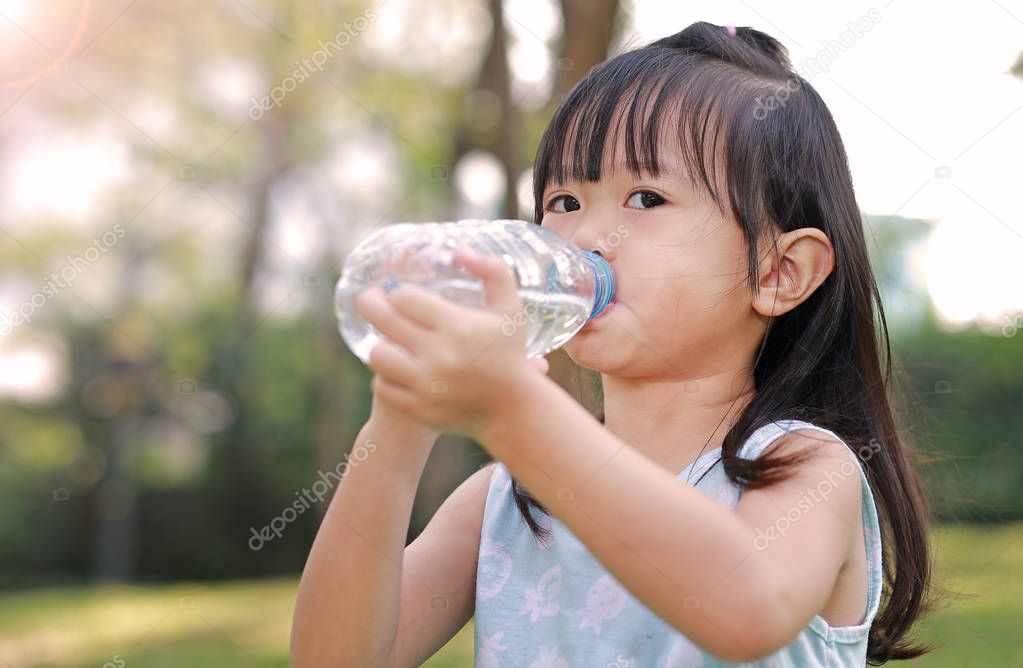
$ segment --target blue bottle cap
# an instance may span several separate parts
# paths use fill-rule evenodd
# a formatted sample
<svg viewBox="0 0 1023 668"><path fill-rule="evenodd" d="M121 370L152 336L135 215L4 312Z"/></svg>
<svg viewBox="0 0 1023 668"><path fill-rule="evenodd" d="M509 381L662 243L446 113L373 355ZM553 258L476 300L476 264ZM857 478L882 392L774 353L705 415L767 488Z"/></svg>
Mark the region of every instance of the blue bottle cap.
<svg viewBox="0 0 1023 668"><path fill-rule="evenodd" d="M595 278L595 295L594 306L588 318L592 318L600 314L614 298L615 290L614 274L608 262L601 256L591 251L583 251L584 255L589 262L593 270Z"/></svg>

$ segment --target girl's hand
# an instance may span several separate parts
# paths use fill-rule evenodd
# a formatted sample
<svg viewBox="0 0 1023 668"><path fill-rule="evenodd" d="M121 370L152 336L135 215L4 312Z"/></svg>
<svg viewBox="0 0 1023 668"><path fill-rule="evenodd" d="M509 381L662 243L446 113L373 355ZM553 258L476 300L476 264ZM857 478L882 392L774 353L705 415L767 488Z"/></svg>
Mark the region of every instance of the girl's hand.
<svg viewBox="0 0 1023 668"><path fill-rule="evenodd" d="M372 385L372 401L370 415L367 421L374 433L392 433L411 443L427 443L434 444L443 431L419 422L412 414L400 407L389 402L378 390L381 383L377 382ZM541 373L546 374L549 368L549 364L545 358L539 357L527 361Z"/></svg>
<svg viewBox="0 0 1023 668"><path fill-rule="evenodd" d="M381 383L371 384L372 398L370 415L368 420L385 429L394 426L406 432L411 431L417 434L439 436L442 431L418 422L405 410L399 406L391 403L377 390ZM549 364L545 357L538 357L527 360L530 365L546 376L549 369Z"/></svg>
<svg viewBox="0 0 1023 668"><path fill-rule="evenodd" d="M401 407L388 402L386 398L380 395L375 383L371 386L372 392L372 402L370 414L367 424L372 432L378 434L390 434L410 443L435 443L442 431L420 422Z"/></svg>
<svg viewBox="0 0 1023 668"><path fill-rule="evenodd" d="M455 257L468 271L482 280L485 290L485 308L464 307L416 285L404 284L387 294L377 286L364 290L355 300L357 311L387 339L374 346L369 357L369 366L375 373L372 382L374 397L430 428L443 431L457 431L472 435L502 411L511 390L529 374L547 373L546 359L528 360L525 356L524 309L511 271L501 258L481 255L460 250Z"/></svg>

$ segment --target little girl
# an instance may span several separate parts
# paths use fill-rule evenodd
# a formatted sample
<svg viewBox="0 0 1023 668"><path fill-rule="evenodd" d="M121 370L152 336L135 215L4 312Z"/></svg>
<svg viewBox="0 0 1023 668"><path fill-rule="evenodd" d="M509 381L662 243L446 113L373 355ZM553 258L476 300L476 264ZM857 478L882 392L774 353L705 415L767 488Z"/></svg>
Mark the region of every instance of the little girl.
<svg viewBox="0 0 1023 668"><path fill-rule="evenodd" d="M616 273L615 303L571 338L563 349L577 364L601 373L604 407L599 421L541 372L546 366L525 361L523 333L502 331L507 315L522 309L511 274L500 259L463 253L460 260L486 285L486 309L466 309L415 286L360 294L358 310L387 338L371 352L373 411L355 446L372 445L372 453L347 471L315 541L302 579L293 628L292 659L295 665L418 666L475 615L476 666L525 668L627 668L706 666L856 666L918 656L931 648L911 644L908 632L929 598L928 509L900 438L889 400L890 348L842 140L818 92L792 70L785 48L762 31L701 23L597 66L561 101L541 141L533 170L537 223L603 255ZM497 460L474 474L446 500L423 533L406 549L403 542L419 476L439 431L457 430L473 437Z"/></svg>

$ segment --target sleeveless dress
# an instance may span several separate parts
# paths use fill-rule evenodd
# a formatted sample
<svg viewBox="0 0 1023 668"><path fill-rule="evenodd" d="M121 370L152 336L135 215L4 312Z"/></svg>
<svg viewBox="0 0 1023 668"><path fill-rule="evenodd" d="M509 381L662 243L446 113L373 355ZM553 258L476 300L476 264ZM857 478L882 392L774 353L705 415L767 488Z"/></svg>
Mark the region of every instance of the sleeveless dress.
<svg viewBox="0 0 1023 668"><path fill-rule="evenodd" d="M743 663L726 662L702 650L636 599L612 576L564 524L531 508L537 523L550 529L550 537L540 542L533 536L514 502L510 474L501 462L495 466L487 495L481 533L475 596L475 667L480 668L670 668L742 666L779 668L864 667L869 629L880 604L882 585L882 550L877 511L861 461L856 459L862 486L861 509L868 567L866 612L860 625L833 627L818 615L787 645L759 661ZM742 489L725 476L717 448L701 455L676 476L684 485L688 475L696 487L731 509L737 504ZM759 427L739 449L738 456L756 459L771 442L795 429L813 429L838 437L831 431L803 421L783 420Z"/></svg>

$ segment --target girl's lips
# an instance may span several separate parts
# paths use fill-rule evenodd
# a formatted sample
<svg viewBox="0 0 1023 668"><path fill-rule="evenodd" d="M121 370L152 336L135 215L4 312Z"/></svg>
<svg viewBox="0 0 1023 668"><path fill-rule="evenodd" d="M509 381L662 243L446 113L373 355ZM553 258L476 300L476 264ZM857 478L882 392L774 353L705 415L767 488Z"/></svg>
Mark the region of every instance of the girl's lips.
<svg viewBox="0 0 1023 668"><path fill-rule="evenodd" d="M602 319L615 308L616 302L614 301L610 301L601 313L594 317L589 319L587 322L590 322Z"/></svg>

